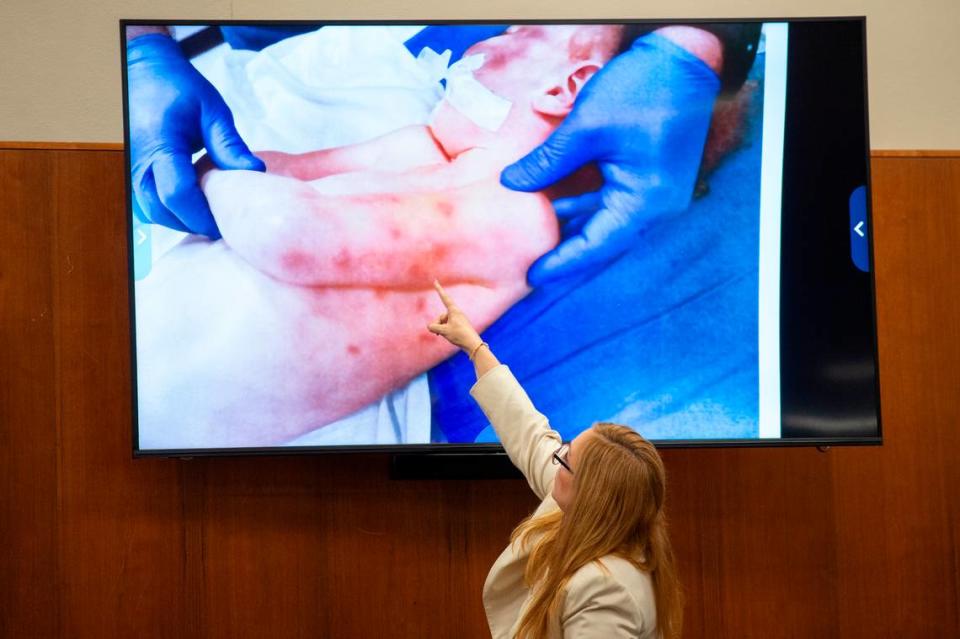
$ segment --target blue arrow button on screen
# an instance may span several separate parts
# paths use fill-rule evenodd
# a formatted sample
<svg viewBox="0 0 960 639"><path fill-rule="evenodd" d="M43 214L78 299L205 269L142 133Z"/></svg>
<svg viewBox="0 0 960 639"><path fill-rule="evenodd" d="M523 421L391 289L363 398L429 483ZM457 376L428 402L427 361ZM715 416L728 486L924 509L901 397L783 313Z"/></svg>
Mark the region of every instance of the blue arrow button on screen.
<svg viewBox="0 0 960 639"><path fill-rule="evenodd" d="M850 223L851 258L856 267L863 272L869 272L869 252L868 233L866 213L866 186L861 186L853 191L849 201Z"/></svg>

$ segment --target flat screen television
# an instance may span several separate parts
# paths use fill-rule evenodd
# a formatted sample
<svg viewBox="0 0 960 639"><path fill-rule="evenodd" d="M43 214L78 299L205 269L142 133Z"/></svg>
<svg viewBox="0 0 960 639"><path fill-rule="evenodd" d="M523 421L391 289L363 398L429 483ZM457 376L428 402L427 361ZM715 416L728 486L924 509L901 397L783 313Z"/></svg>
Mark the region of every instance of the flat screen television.
<svg viewBox="0 0 960 639"><path fill-rule="evenodd" d="M121 21L134 389L133 445L136 456L391 450L397 452L497 452L497 438L468 393L475 377L471 361L425 328L442 310L431 283L441 281L566 440L596 421L623 422L662 446L877 444L881 442L873 289L864 18L729 20L442 22L265 22Z"/></svg>

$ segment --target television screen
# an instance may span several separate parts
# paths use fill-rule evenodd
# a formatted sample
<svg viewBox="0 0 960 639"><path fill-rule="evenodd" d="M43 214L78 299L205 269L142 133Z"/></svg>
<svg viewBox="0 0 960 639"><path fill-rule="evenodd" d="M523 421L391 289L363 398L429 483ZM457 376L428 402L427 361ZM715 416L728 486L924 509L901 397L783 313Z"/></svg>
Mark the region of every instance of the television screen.
<svg viewBox="0 0 960 639"><path fill-rule="evenodd" d="M411 451L496 450L496 436L468 393L476 377L468 358L425 328L443 309L431 286L440 280L566 440L596 421L622 422L662 445L728 445L878 443L880 439L870 238L864 19L831 20L457 23L217 23L121 21L127 159L136 454L320 451L391 447Z"/></svg>

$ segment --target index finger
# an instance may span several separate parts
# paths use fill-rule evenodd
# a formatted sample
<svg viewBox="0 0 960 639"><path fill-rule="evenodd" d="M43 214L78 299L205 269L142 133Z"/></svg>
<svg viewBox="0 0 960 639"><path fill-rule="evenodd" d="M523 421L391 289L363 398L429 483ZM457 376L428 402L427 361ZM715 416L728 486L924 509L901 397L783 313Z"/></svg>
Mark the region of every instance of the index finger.
<svg viewBox="0 0 960 639"><path fill-rule="evenodd" d="M434 287L438 294L442 302L449 311L457 306L456 305L452 298L447 294L437 279L434 282Z"/></svg>

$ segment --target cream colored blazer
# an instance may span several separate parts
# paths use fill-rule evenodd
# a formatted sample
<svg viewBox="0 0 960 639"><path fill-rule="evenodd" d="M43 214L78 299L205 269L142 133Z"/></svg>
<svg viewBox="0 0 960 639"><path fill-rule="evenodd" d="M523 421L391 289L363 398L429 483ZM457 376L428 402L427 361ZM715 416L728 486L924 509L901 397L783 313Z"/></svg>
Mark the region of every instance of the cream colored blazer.
<svg viewBox="0 0 960 639"><path fill-rule="evenodd" d="M610 555L579 569L569 580L559 618L553 621L549 638L625 638L657 639L655 599L650 577L625 559ZM471 389L471 393L491 422L512 462L521 470L536 495L543 500L536 512L540 514L558 508L551 495L555 475L559 467L552 463L552 454L561 444L560 435L551 429L545 416L538 412L507 366L501 365L485 373ZM523 575L528 554L512 544L503 551L490 570L484 586L483 601L493 639L514 638L519 620L530 599L530 592L524 583Z"/></svg>

